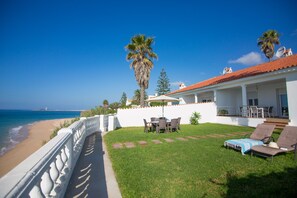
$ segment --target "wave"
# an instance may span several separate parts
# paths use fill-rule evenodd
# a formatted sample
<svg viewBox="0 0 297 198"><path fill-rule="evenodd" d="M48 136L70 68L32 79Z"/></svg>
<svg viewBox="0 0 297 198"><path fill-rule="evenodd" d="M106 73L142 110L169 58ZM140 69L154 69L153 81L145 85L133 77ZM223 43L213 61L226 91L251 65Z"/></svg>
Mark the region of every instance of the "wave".
<svg viewBox="0 0 297 198"><path fill-rule="evenodd" d="M12 149L19 143L26 138L27 138L28 134L28 125L24 125L26 126L21 126L15 127L9 130L8 136L5 140L1 146L0 152L0 156L2 156L7 152Z"/></svg>

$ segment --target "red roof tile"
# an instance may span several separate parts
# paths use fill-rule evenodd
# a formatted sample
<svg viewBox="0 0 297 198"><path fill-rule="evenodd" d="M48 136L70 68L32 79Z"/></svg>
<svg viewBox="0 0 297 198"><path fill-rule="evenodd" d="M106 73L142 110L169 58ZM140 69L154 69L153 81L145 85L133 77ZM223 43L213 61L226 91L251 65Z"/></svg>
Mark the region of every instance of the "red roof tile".
<svg viewBox="0 0 297 198"><path fill-rule="evenodd" d="M168 95L187 91L195 89L201 88L226 82L239 79L258 75L275 71L292 67L297 66L297 54L291 56L278 59L271 62L268 62L237 71L223 75L212 78L206 80L186 87L182 89L177 90L170 93Z"/></svg>

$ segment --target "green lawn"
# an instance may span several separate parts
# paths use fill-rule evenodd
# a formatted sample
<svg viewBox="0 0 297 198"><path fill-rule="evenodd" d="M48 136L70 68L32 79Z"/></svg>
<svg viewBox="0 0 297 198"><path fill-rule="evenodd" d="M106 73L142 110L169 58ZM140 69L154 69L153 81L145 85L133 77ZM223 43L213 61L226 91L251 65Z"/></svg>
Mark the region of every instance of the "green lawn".
<svg viewBox="0 0 297 198"><path fill-rule="evenodd" d="M297 194L297 163L294 159L294 154L292 153L275 157L273 162L259 157L242 156L240 152L224 148L223 144L225 140L233 138L239 138L243 135L236 135L229 137L209 137L184 141L174 139L178 137L195 136L203 136L211 134L229 134L235 132L251 132L254 128L205 123L207 124L194 125L182 125L182 130L178 133L162 134L148 133L144 133L142 127L124 128L111 132L104 136L104 140L107 145L108 149L120 188L123 197L291 197ZM123 143L126 142L135 142L136 148L129 148L115 149L111 146L116 143ZM146 146L141 146L136 142L142 140L149 142ZM173 143L166 143L163 138L170 138L175 140ZM154 144L151 140L156 139L161 140L163 144ZM275 132L274 137L277 138L279 134Z"/></svg>

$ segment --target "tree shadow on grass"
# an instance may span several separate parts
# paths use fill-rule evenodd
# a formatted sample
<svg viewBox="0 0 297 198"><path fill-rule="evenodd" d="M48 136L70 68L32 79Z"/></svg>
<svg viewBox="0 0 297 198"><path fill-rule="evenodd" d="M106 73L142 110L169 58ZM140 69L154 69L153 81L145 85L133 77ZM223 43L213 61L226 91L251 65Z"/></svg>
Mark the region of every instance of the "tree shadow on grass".
<svg viewBox="0 0 297 198"><path fill-rule="evenodd" d="M226 174L226 183L219 183L216 179L212 179L209 181L217 185L223 186L227 188L227 192L220 195L223 197L228 197L226 198L235 197L297 197L297 167L294 168L287 168L282 172L273 172L266 175L261 175L261 176L254 174L250 174L243 178L238 176L235 171L228 171Z"/></svg>

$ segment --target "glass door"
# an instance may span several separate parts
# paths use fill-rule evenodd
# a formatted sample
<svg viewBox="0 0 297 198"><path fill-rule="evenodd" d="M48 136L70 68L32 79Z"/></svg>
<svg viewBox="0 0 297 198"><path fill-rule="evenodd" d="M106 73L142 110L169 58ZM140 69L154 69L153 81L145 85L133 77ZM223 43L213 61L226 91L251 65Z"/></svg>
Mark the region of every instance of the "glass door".
<svg viewBox="0 0 297 198"><path fill-rule="evenodd" d="M287 117L289 116L288 107L287 94L281 94L279 95L280 103L280 111L281 117Z"/></svg>

